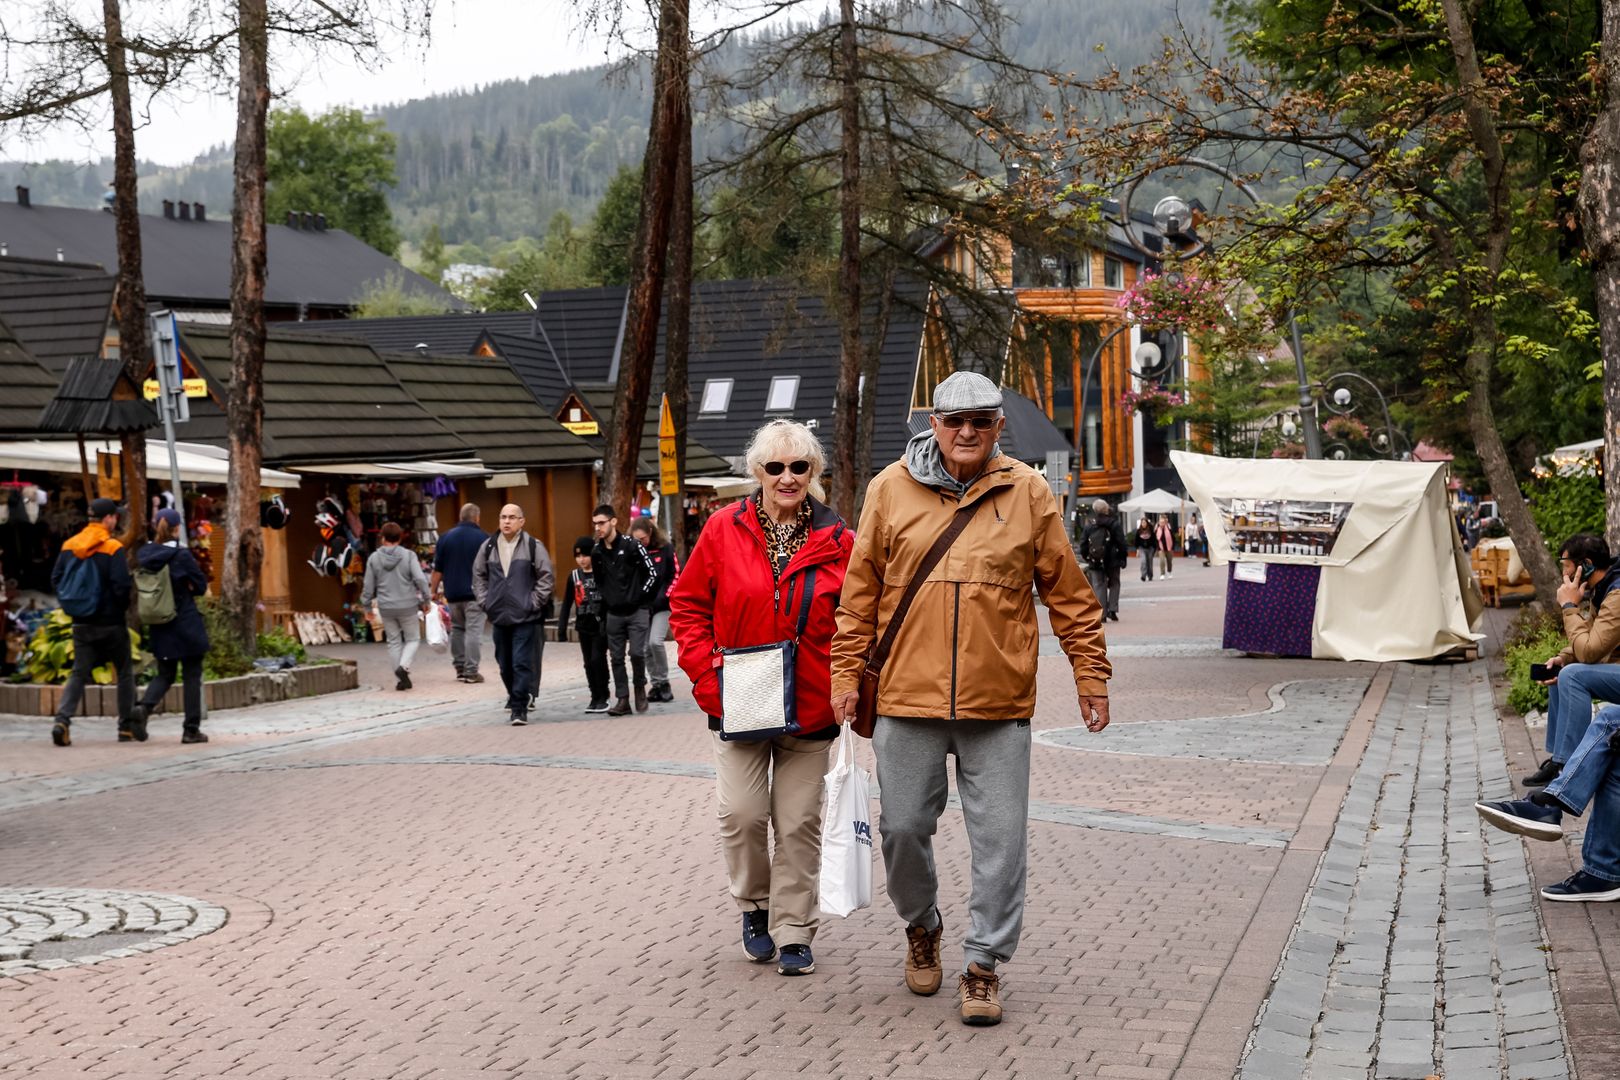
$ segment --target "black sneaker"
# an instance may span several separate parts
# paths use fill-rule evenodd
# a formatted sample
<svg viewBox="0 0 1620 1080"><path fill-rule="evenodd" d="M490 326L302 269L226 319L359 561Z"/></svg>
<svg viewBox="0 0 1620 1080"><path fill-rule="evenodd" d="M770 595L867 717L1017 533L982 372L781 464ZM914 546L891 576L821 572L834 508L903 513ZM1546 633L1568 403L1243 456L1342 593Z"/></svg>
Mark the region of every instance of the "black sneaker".
<svg viewBox="0 0 1620 1080"><path fill-rule="evenodd" d="M609 702L605 699L592 699L584 711L589 714L594 713L605 713L609 711Z"/></svg>
<svg viewBox="0 0 1620 1080"><path fill-rule="evenodd" d="M1596 877L1582 870L1559 883L1544 888L1539 892L1543 898L1550 901L1587 902L1607 902L1620 900L1620 883Z"/></svg>
<svg viewBox="0 0 1620 1080"><path fill-rule="evenodd" d="M409 690L412 685L409 673L404 667L396 667L395 671L396 679L396 690L401 691Z"/></svg>
<svg viewBox="0 0 1620 1080"><path fill-rule="evenodd" d="M143 704L137 703L132 709L129 725L129 729L135 741L144 742L148 740L148 732L147 723L149 715L149 709Z"/></svg>
<svg viewBox="0 0 1620 1080"><path fill-rule="evenodd" d="M475 670L464 675L461 679L462 682L469 684L482 684L485 680L484 676Z"/></svg>
<svg viewBox="0 0 1620 1080"><path fill-rule="evenodd" d="M742 925L742 937L745 954L749 960L759 963L768 962L776 957L777 953L776 947L768 932L769 912L762 910L743 912Z"/></svg>
<svg viewBox="0 0 1620 1080"><path fill-rule="evenodd" d="M526 712L519 710L513 710L510 715L509 722L511 726L526 726L528 723Z"/></svg>
<svg viewBox="0 0 1620 1080"><path fill-rule="evenodd" d="M59 747L71 746L70 723L62 721L58 721L53 724L51 731L51 736L53 744Z"/></svg>
<svg viewBox="0 0 1620 1080"><path fill-rule="evenodd" d="M1559 808L1541 805L1528 799L1490 802L1476 802L1475 809L1484 820L1502 830L1540 840L1560 840L1564 834L1561 824L1562 812Z"/></svg>
<svg viewBox="0 0 1620 1080"><path fill-rule="evenodd" d="M181 742L184 744L192 744L207 743L209 740L207 735L199 730L189 729L183 730Z"/></svg>
<svg viewBox="0 0 1620 1080"><path fill-rule="evenodd" d="M1561 762L1548 758L1542 762L1535 772L1522 777L1522 783L1527 787L1543 787L1559 776L1564 766Z"/></svg>
<svg viewBox="0 0 1620 1080"><path fill-rule="evenodd" d="M781 948L777 970L779 974L786 976L806 975L814 972L815 966L810 945L790 944Z"/></svg>

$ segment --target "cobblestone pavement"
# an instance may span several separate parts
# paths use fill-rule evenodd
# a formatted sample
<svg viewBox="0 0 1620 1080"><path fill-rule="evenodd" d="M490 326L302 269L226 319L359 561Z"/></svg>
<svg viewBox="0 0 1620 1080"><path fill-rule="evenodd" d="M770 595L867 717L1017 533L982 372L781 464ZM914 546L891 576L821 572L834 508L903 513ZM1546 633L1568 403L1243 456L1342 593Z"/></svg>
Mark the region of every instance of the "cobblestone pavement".
<svg viewBox="0 0 1620 1080"><path fill-rule="evenodd" d="M219 929L228 919L225 910L213 904L185 897L88 889L0 889L0 977L52 970L129 956L188 941Z"/></svg>
<svg viewBox="0 0 1620 1080"><path fill-rule="evenodd" d="M0 886L8 896L44 886L213 905L229 916L213 933L156 950L0 979L0 1077L416 1079L499 1076L592 1078L1047 1077L1226 1080L1298 1045L1272 1045L1300 964L1321 955L1320 935L1349 873L1345 925L1361 932L1385 902L1389 859L1397 862L1384 947L1399 942L1372 1049L1405 1044L1423 952L1427 894L1449 921L1434 930L1430 1045L1442 1056L1463 1027L1438 1014L1444 996L1480 993L1447 963L1476 953L1513 959L1536 927L1533 909L1510 909L1512 844L1485 848L1489 864L1470 865L1455 814L1431 843L1434 807L1461 806L1505 774L1470 668L1419 669L1240 658L1218 649L1224 571L1183 564L1174 580L1127 584L1121 623L1107 627L1116 662L1114 727L1092 738L1060 733L1077 725L1072 678L1062 657L1042 659L1032 774L1031 870L1024 940L1003 973L1008 1020L991 1030L961 1027L949 992L924 1000L902 988L903 936L878 880L874 907L821 926L813 977L789 980L743 960L717 848L709 735L686 699L639 716L587 720L575 647L549 646L539 725L505 726L496 685L455 685L444 658L421 654L411 694L382 690L274 707L280 714L211 716L207 747L181 747L166 727L138 746L86 725L67 751L50 747L42 721L0 718ZM967 891L967 842L959 813L946 813L937 838L947 964L960 964ZM1490 1016L1544 1015L1527 966L1511 965ZM1337 970L1331 965L1309 1032L1338 1032ZM351 646L368 686L389 685L381 648ZM1520 1035L1547 1030L1539 1023L1502 1032L1504 1077ZM1420 706L1431 692L1451 696L1439 728ZM145 930L103 917L110 945ZM1385 777L1413 746L1417 770L1403 781ZM1220 717L1243 717L1243 738L1220 737ZM1446 691L1410 689L1422 678L1451 680ZM1403 796L1415 842L1397 825ZM1450 917L1472 932L1453 947Z"/></svg>

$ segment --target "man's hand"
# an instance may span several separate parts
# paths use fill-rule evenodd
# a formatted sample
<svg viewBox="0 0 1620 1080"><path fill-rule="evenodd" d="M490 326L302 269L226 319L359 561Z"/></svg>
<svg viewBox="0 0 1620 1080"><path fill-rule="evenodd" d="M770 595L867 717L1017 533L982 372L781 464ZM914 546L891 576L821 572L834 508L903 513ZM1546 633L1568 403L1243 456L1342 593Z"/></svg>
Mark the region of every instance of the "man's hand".
<svg viewBox="0 0 1620 1080"><path fill-rule="evenodd" d="M1584 590L1574 574L1564 578L1556 593L1556 600L1561 605L1569 603L1578 604L1584 595Z"/></svg>
<svg viewBox="0 0 1620 1080"><path fill-rule="evenodd" d="M850 692L834 697L831 703L835 722L842 725L852 722L857 714L859 696L858 692Z"/></svg>
<svg viewBox="0 0 1620 1080"><path fill-rule="evenodd" d="M1110 720L1109 699L1106 695L1084 695L1080 697L1081 716L1088 730L1094 733L1099 732L1108 726Z"/></svg>
<svg viewBox="0 0 1620 1080"><path fill-rule="evenodd" d="M1555 673L1551 679L1541 680L1541 685L1551 686L1556 685L1557 681L1556 671L1564 665L1564 660L1562 656L1556 654L1545 662L1545 666L1555 671Z"/></svg>

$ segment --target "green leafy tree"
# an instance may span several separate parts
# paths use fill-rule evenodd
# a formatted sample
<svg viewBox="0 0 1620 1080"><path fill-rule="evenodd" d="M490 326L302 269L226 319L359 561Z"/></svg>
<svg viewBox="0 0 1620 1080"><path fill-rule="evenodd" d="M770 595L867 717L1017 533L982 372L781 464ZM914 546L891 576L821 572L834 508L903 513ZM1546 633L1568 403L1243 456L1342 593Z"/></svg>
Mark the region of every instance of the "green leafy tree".
<svg viewBox="0 0 1620 1080"><path fill-rule="evenodd" d="M420 267L423 274L438 281L448 263L445 245L439 225L435 222L429 226L420 246Z"/></svg>
<svg viewBox="0 0 1620 1080"><path fill-rule="evenodd" d="M593 283L605 285L625 285L629 283L631 271L631 253L639 220L641 196L641 170L639 166L624 166L616 174L604 193L595 213L585 255L585 267L588 278Z"/></svg>
<svg viewBox="0 0 1620 1080"><path fill-rule="evenodd" d="M584 287L591 283L586 263L587 239L574 230L572 220L566 212L559 211L550 222L540 250L519 254L495 281L490 283L477 299L484 308L495 311L519 311L529 309L522 295L526 291L536 295L546 291Z"/></svg>
<svg viewBox="0 0 1620 1080"><path fill-rule="evenodd" d="M345 229L385 254L396 255L400 241L386 194L396 182L394 158L396 140L380 120L367 120L358 109L338 107L314 118L297 108L273 110L268 119L268 190L265 203L269 221L277 221L289 211L323 212L330 226Z"/></svg>
<svg viewBox="0 0 1620 1080"><path fill-rule="evenodd" d="M394 270L382 279L366 283L356 301L354 317L365 318L441 314L445 312L444 304L439 300L414 291L407 286L402 272Z"/></svg>
<svg viewBox="0 0 1620 1080"><path fill-rule="evenodd" d="M796 146L772 147L740 168L737 185L720 191L713 200L706 244L714 253L714 272L724 278L759 278L804 272L814 265L825 264L836 256L838 210L835 179L824 169L806 164Z"/></svg>

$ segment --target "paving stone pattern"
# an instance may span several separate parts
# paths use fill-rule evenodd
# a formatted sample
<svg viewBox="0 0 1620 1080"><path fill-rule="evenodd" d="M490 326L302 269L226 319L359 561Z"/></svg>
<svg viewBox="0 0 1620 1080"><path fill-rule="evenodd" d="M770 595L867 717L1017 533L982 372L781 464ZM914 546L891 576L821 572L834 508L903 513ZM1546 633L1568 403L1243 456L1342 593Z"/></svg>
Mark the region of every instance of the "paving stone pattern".
<svg viewBox="0 0 1620 1080"><path fill-rule="evenodd" d="M1478 798L1505 798L1511 791L1484 663L1442 667L1401 665L1394 678L1239 1073L1241 1080L1506 1077L1510 1080L1557 1080L1570 1076L1553 986L1520 839L1481 825L1472 806Z"/></svg>
<svg viewBox="0 0 1620 1080"><path fill-rule="evenodd" d="M1344 733L1345 723L1366 693L1369 680L1358 678L1291 682L1270 688L1271 707L1263 711L1239 716L1204 717L1125 724L1111 729L1106 740L1098 740L1082 726L1038 732L1035 739L1047 745L1090 752L1173 757L1188 757L1298 765L1325 765L1331 760Z"/></svg>
<svg viewBox="0 0 1620 1080"><path fill-rule="evenodd" d="M217 905L183 896L92 889L0 888L0 979L133 956L188 941L219 929L227 922L227 912Z"/></svg>

